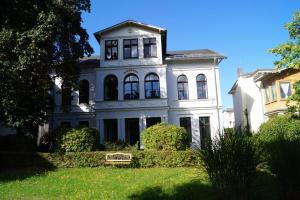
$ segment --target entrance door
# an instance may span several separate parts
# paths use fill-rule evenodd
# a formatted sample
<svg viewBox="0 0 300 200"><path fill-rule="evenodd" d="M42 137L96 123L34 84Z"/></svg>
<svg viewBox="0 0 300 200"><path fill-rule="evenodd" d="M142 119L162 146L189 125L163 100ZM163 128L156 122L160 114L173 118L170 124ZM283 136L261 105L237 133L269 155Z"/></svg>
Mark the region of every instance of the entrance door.
<svg viewBox="0 0 300 200"><path fill-rule="evenodd" d="M139 118L129 118L125 119L125 128L126 142L130 144L130 145L134 145L140 140L139 123Z"/></svg>

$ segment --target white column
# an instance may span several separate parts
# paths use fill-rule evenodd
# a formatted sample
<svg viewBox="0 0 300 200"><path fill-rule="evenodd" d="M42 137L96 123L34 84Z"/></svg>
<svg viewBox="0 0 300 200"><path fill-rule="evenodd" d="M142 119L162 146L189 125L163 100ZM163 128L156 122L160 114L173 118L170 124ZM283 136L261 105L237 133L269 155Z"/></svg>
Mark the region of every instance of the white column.
<svg viewBox="0 0 300 200"><path fill-rule="evenodd" d="M140 133L140 148L143 149L144 149L144 146L142 142L142 132L146 127L146 120L145 116L141 116L139 119L139 123Z"/></svg>
<svg viewBox="0 0 300 200"><path fill-rule="evenodd" d="M123 118L121 119L120 120L120 132L121 130L120 135L120 139L124 141L126 140L125 129L125 119Z"/></svg>
<svg viewBox="0 0 300 200"><path fill-rule="evenodd" d="M118 82L118 100L123 100L123 80L121 78L123 77L118 77L119 81Z"/></svg>
<svg viewBox="0 0 300 200"><path fill-rule="evenodd" d="M118 129L118 140L125 140L124 135L122 133L123 128L122 130L122 124L124 120L125 119L120 119L122 118L116 120L118 120L118 126L117 124L118 128L117 131Z"/></svg>

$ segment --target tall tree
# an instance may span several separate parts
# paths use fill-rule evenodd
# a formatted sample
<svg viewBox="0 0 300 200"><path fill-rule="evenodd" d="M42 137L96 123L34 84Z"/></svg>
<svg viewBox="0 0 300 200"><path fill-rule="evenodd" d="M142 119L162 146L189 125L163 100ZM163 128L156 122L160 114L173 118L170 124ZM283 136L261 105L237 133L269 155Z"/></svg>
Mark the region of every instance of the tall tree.
<svg viewBox="0 0 300 200"><path fill-rule="evenodd" d="M286 43L282 44L277 47L270 50L270 52L276 55L276 56L280 56L282 58L279 60L274 62L276 68L280 69L285 68L289 68L293 69L298 70L300 69L300 11L296 11L291 22L286 24L285 27L288 30L290 39ZM292 101L295 103L288 104L289 111L293 112L300 112L300 81L297 81L294 85L294 89L295 91L293 95L288 99Z"/></svg>
<svg viewBox="0 0 300 200"><path fill-rule="evenodd" d="M66 85L70 87L75 86L79 76L79 69L76 64L81 56L93 54L93 50L88 41L88 35L85 29L81 25L82 20L81 16L82 12L90 12L90 0L3 0L0 9L0 117L0 121L2 121L7 125L15 128L21 132L31 132L33 128L46 122L48 118L46 114L51 108L51 103L48 92L52 85L55 76L61 77Z"/></svg>

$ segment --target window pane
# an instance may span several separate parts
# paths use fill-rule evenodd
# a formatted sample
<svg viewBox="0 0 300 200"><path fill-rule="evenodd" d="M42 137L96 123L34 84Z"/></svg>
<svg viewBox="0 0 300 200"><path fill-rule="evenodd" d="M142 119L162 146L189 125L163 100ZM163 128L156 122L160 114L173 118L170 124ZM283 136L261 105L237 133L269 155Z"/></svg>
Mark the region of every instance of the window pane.
<svg viewBox="0 0 300 200"><path fill-rule="evenodd" d="M189 117L182 117L184 118L180 118L180 127L186 128L185 129L189 137L190 142L192 142L191 126L191 118Z"/></svg>
<svg viewBox="0 0 300 200"><path fill-rule="evenodd" d="M106 59L110 60L112 57L111 58L112 53L111 52L111 48L106 48L105 52L106 58Z"/></svg>
<svg viewBox="0 0 300 200"><path fill-rule="evenodd" d="M210 122L209 117L199 117L199 122L200 138L201 148L204 148L205 144L206 141L211 139L210 134L211 134L210 131Z"/></svg>
<svg viewBox="0 0 300 200"><path fill-rule="evenodd" d="M138 44L138 40L136 39L132 39L131 41L131 45L137 45Z"/></svg>
<svg viewBox="0 0 300 200"><path fill-rule="evenodd" d="M186 76L182 75L178 77L178 82L187 82L187 80Z"/></svg>
<svg viewBox="0 0 300 200"><path fill-rule="evenodd" d="M131 51L131 56L132 58L136 58L138 55L138 51L137 46L132 46Z"/></svg>
<svg viewBox="0 0 300 200"><path fill-rule="evenodd" d="M113 40L112 43L113 46L117 46L118 42L117 44L117 40Z"/></svg>
<svg viewBox="0 0 300 200"><path fill-rule="evenodd" d="M156 38L151 38L150 40L152 44L156 44Z"/></svg>
<svg viewBox="0 0 300 200"><path fill-rule="evenodd" d="M109 46L111 46L111 40L107 40L109 41L106 41L106 45Z"/></svg>
<svg viewBox="0 0 300 200"><path fill-rule="evenodd" d="M275 81L272 85L272 96L273 100L277 100L276 90L276 86Z"/></svg>
<svg viewBox="0 0 300 200"><path fill-rule="evenodd" d="M118 98L118 80L114 75L110 75L106 77L104 83L104 100L117 100Z"/></svg>
<svg viewBox="0 0 300 200"><path fill-rule="evenodd" d="M112 55L112 59L117 59L118 55L118 48L117 47L113 47L112 49L112 53L111 53Z"/></svg>
<svg viewBox="0 0 300 200"><path fill-rule="evenodd" d="M130 48L124 48L124 58L130 58L131 57L131 53Z"/></svg>
<svg viewBox="0 0 300 200"><path fill-rule="evenodd" d="M123 45L130 45L130 40L123 40Z"/></svg>
<svg viewBox="0 0 300 200"><path fill-rule="evenodd" d="M157 49L156 45L151 45L151 56L154 57L158 54L156 53Z"/></svg>
<svg viewBox="0 0 300 200"><path fill-rule="evenodd" d="M144 46L144 57L150 57L151 56L150 53L150 46L148 45L146 46Z"/></svg>
<svg viewBox="0 0 300 200"><path fill-rule="evenodd" d="M149 44L149 39L147 38L144 39L144 44Z"/></svg>
<svg viewBox="0 0 300 200"><path fill-rule="evenodd" d="M280 83L280 86L281 98L286 99L291 95L291 87L290 83Z"/></svg>

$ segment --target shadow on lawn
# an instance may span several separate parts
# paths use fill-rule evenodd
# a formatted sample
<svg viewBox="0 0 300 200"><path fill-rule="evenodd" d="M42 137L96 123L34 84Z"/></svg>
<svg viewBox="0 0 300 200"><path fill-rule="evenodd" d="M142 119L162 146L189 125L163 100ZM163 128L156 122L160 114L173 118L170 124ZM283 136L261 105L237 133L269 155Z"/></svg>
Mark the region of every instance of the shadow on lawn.
<svg viewBox="0 0 300 200"><path fill-rule="evenodd" d="M40 155L38 153L32 152L21 153L17 152L14 153L10 152L0 152L0 182L6 182L18 180L22 180L33 176L39 176L44 174L49 171L53 170L56 168L52 164Z"/></svg>
<svg viewBox="0 0 300 200"><path fill-rule="evenodd" d="M136 200L151 200L155 199L160 200L202 200L213 200L217 199L217 195L214 192L213 188L209 185L203 184L199 181L192 181L192 182L180 185L174 188L172 192L166 192L162 190L162 187L151 187L147 188L140 192L129 196L129 199Z"/></svg>
<svg viewBox="0 0 300 200"><path fill-rule="evenodd" d="M200 181L191 181L193 182L183 184L176 187L171 191L168 192L163 190L162 187L152 187L146 188L142 191L129 196L129 199L136 200L151 200L155 199L160 200L214 200L223 199L225 198L210 185L201 183ZM253 192L249 199L266 200L277 200L281 199L280 196L280 189L276 180L274 176L267 172L258 171L257 175L256 180L253 187Z"/></svg>

